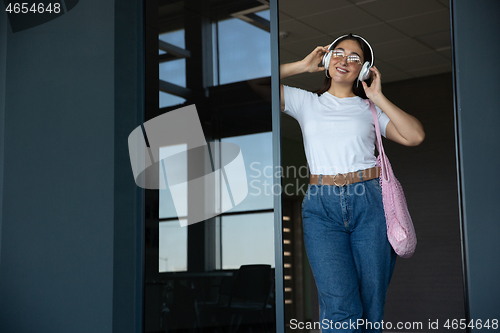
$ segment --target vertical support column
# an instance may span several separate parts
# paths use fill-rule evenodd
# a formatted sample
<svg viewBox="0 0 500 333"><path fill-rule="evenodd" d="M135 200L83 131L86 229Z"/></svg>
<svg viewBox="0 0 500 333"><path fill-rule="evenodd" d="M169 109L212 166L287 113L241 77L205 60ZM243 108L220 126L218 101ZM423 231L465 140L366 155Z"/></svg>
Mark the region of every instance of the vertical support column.
<svg viewBox="0 0 500 333"><path fill-rule="evenodd" d="M145 85L144 78L144 1L128 0L123 0L115 3L115 46L114 50L115 98L115 121L114 170L114 189L115 193L114 206L113 261L113 332L122 333L143 332L143 327L144 233L144 198L145 190L137 186L131 177L128 147L126 143L130 132L144 122L144 92Z"/></svg>
<svg viewBox="0 0 500 333"><path fill-rule="evenodd" d="M500 45L498 41L500 3L496 0L484 0L473 2L462 0L450 1L452 23L454 82L456 125L457 161L463 248L465 292L468 319L487 321L500 318L500 285L497 280L500 273L500 263L497 256L500 251L500 225L499 220L500 212L499 199L500 179L497 174L500 167L500 141L498 137L498 129L500 125L500 117L498 95L500 88L500 67L493 62L489 64L479 55L490 55L494 57L500 53ZM473 328L472 332L482 330Z"/></svg>
<svg viewBox="0 0 500 333"><path fill-rule="evenodd" d="M209 11L209 3L201 0L184 0L184 24L186 49L191 52L191 57L186 59L186 85L192 92L192 98L188 100L188 104L196 104L199 117L206 136L211 137L211 130L207 127L212 117L208 99L208 91L206 88L211 85L213 81L212 58L212 38L210 22L210 18L206 16ZM208 256L204 254L208 245L214 245L207 233L211 229L207 227L209 223L214 224L213 219L188 226L188 271L196 272L200 272L213 266L205 262ZM204 188L193 187L192 182L188 186L188 215L190 210L196 208L189 205L190 199L194 193L204 192ZM198 167L203 169L204 165L195 166L190 165L190 168ZM213 252L208 250L207 254Z"/></svg>
<svg viewBox="0 0 500 333"><path fill-rule="evenodd" d="M4 160L4 146L5 124L5 106L6 94L5 96L6 84L7 48L7 30L8 28L7 13L1 9L0 14L0 162ZM2 231L3 209L3 175L4 165L3 162L0 165L0 259L1 259L2 241ZM1 267L1 260L0 261L0 269Z"/></svg>
<svg viewBox="0 0 500 333"><path fill-rule="evenodd" d="M281 166L281 114L280 95L279 54L278 10L278 0L270 0L270 21L271 27L270 31L271 39L271 79L272 101L272 121L273 143L273 167ZM276 332L281 333L285 332L284 307L283 264L283 250L282 201L281 192L277 195L274 195L274 217L275 223L274 227L275 233L275 285L276 319ZM279 184L282 189L281 178L273 171L274 184Z"/></svg>

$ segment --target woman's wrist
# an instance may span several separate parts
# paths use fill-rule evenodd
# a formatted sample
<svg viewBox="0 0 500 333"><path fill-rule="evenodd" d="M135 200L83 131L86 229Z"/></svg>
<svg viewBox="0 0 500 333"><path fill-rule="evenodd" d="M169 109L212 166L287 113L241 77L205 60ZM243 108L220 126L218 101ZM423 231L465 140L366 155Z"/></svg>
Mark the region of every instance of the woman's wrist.
<svg viewBox="0 0 500 333"><path fill-rule="evenodd" d="M298 64L297 65L299 71L300 72L296 74L308 73L311 72L308 69L308 67L304 60L297 61Z"/></svg>
<svg viewBox="0 0 500 333"><path fill-rule="evenodd" d="M380 92L380 93L373 95L370 97L369 97L372 102L379 107L380 107L379 104L383 104L388 101L386 97L384 96L382 92Z"/></svg>

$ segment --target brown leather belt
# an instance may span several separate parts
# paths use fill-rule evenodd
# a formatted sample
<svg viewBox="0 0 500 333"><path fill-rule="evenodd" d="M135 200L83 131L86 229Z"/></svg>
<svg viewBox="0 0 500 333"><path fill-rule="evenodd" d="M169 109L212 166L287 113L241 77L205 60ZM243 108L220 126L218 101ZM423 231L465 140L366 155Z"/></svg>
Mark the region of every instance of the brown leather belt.
<svg viewBox="0 0 500 333"><path fill-rule="evenodd" d="M367 169L348 173L344 174L328 175L321 175L321 185L333 185L341 187L347 185L359 182L373 179L379 177L380 173L380 167L374 167ZM310 174L310 184L319 184L319 175ZM361 172L362 179L361 180L360 173Z"/></svg>

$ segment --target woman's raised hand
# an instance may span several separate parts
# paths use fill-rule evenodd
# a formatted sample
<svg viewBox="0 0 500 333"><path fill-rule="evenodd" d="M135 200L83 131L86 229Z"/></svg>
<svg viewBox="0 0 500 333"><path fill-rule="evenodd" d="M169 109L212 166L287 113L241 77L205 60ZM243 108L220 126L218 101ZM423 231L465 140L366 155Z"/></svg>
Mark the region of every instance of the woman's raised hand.
<svg viewBox="0 0 500 333"><path fill-rule="evenodd" d="M324 66L320 65L323 56L328 50L328 45L324 47L320 46L316 47L313 51L302 60L284 64L280 65L280 78L282 79L290 76L310 72L308 73L313 73L321 71L325 69Z"/></svg>
<svg viewBox="0 0 500 333"><path fill-rule="evenodd" d="M328 50L329 45L325 46L318 46L308 55L301 61L304 68L306 72L313 73L321 71L325 69L323 65L322 67L320 64L324 55Z"/></svg>
<svg viewBox="0 0 500 333"><path fill-rule="evenodd" d="M373 80L369 88L367 84L367 83L363 81L362 82L362 83L366 96L370 99L375 102L374 99L378 98L378 97L382 96L381 79L381 75L377 68L374 66L370 68L370 69Z"/></svg>

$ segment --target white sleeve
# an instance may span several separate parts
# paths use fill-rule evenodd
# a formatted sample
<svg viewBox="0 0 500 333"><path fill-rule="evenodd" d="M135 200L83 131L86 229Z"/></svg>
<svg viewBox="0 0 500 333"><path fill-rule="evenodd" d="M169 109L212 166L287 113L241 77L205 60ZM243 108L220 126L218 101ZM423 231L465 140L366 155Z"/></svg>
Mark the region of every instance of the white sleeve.
<svg viewBox="0 0 500 333"><path fill-rule="evenodd" d="M379 126L381 135L385 137L386 137L386 132L387 124L388 124L390 120L388 116L378 107L375 105L379 122Z"/></svg>
<svg viewBox="0 0 500 333"><path fill-rule="evenodd" d="M283 112L291 116L296 119L298 119L298 115L300 114L302 106L303 106L305 98L311 93L307 91L299 88L292 87L285 85L283 85L285 105Z"/></svg>

